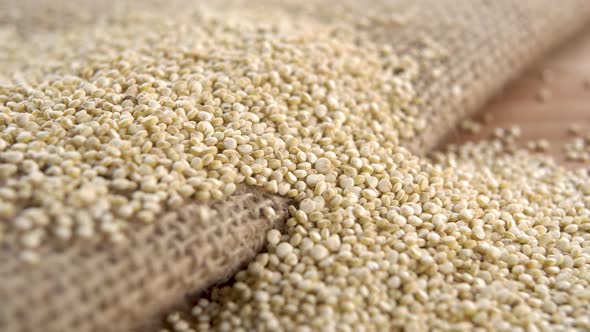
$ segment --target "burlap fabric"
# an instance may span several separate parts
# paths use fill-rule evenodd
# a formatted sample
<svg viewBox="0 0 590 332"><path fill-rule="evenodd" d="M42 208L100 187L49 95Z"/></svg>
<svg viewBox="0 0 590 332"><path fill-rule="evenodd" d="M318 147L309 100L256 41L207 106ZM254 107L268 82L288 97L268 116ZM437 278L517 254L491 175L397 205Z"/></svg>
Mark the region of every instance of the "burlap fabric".
<svg viewBox="0 0 590 332"><path fill-rule="evenodd" d="M203 204L190 204L165 214L152 225L134 224L127 244L115 246L105 241L96 240L90 243L58 244L42 248L43 262L36 268L15 260L16 244L6 241L0 248L0 300L0 331L120 331L141 330L158 325L157 320L164 314L181 306L189 293L228 279L244 261L251 260L262 247L265 233L270 229L281 226L287 215L285 201L245 188L240 188L237 193L210 206ZM262 211L266 206L277 210L277 215L270 219L265 217Z"/></svg>
<svg viewBox="0 0 590 332"><path fill-rule="evenodd" d="M252 188L242 188L239 192L224 200L208 205L194 203L166 214L153 225L134 224L128 243L115 246L98 241L44 247L41 253L43 260L33 269L16 259L16 246L9 233L0 248L0 331L115 331L148 330L155 327L162 314L183 303L186 295L227 278L261 249L266 231L281 224L287 218L286 199L264 195ZM427 152L462 118L476 109L530 62L582 27L590 17L590 2L583 0L556 1L552 0L511 1L467 0L398 0L379 4L373 9L371 3L364 3L362 9L387 11L408 17L396 23L362 25L377 42L392 44L399 54L410 54L420 59L421 73L414 83L421 100L418 112L407 115L424 124L424 130L404 137L401 143L417 153ZM260 213L265 205L274 207L280 212L271 221ZM329 20L330 6L309 15ZM425 50L434 46L442 49L444 56L434 56ZM9 17L0 16L0 20L10 21ZM268 1L270 5L281 5L275 1Z"/></svg>

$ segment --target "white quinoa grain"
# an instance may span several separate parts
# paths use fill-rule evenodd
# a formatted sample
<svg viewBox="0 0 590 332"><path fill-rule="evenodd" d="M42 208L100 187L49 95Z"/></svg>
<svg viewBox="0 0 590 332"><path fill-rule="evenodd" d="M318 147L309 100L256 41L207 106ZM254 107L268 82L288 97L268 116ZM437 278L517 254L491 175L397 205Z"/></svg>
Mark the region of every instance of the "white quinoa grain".
<svg viewBox="0 0 590 332"><path fill-rule="evenodd" d="M281 235L279 231L274 229L268 232L266 238L269 243L273 245L277 245L280 241Z"/></svg>
<svg viewBox="0 0 590 332"><path fill-rule="evenodd" d="M283 258L285 257L293 251L293 249L292 245L286 242L283 242L279 244L276 249L276 253L279 258Z"/></svg>
<svg viewBox="0 0 590 332"><path fill-rule="evenodd" d="M320 173L325 174L330 171L332 165L329 159L322 157L320 159L319 157L315 163L315 169Z"/></svg>
<svg viewBox="0 0 590 332"><path fill-rule="evenodd" d="M312 257L317 261L321 260L329 256L329 252L327 248L320 244L316 244L311 250L311 257Z"/></svg>

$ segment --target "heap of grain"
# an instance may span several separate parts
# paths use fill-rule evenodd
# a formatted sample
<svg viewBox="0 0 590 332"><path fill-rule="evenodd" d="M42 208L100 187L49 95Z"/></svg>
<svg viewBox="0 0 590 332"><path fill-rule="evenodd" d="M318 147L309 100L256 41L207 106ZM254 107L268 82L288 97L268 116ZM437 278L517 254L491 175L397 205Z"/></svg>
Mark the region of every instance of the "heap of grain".
<svg viewBox="0 0 590 332"><path fill-rule="evenodd" d="M171 17L134 13L122 27L102 22L66 35L51 35L50 44L32 43L27 47L45 51L47 64L29 57L7 59L7 65L22 64L16 75L2 77L6 84L0 87L0 213L6 232L21 233L24 259L33 262L39 259L34 250L46 240L105 236L115 241L124 240L125 225L135 220L151 222L165 209L174 209L184 201L218 199L232 193L240 182L293 199L286 232L269 231L266 250L236 276L233 285L212 290L211 300L201 299L188 318L173 313L168 319L173 331L320 330L475 330L528 331L590 328L588 277L590 214L590 180L585 172L571 173L540 157L521 151L503 153L503 140L470 146L430 159L415 156L399 144L401 138L420 134L425 125L415 121L416 99L410 80L419 74L417 61L396 54L391 47L373 44L349 23L326 23L281 12L208 13L188 10Z"/></svg>

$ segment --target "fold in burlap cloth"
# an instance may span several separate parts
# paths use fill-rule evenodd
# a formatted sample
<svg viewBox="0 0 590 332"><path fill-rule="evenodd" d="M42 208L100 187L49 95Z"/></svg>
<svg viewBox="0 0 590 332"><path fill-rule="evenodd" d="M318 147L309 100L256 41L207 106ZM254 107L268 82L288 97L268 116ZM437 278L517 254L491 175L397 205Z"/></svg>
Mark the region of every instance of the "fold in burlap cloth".
<svg viewBox="0 0 590 332"><path fill-rule="evenodd" d="M44 258L39 266L31 267L14 259L16 244L3 243L0 254L0 265L1 331L124 331L152 324L149 319L157 319L180 304L189 293L228 278L244 262L252 259L263 245L264 235L270 229L280 227L287 214L285 200L240 187L235 194L210 206L203 204L191 204L167 213L152 225L134 224L129 241L124 245L114 246L110 243L98 240L90 242L44 247L40 254ZM277 216L269 220L262 212L265 207L271 207L277 211Z"/></svg>
<svg viewBox="0 0 590 332"><path fill-rule="evenodd" d="M49 246L41 251L42 261L33 269L15 258L17 250L10 236L0 247L0 331L114 331L143 330L163 313L182 303L186 295L229 277L262 247L266 231L281 224L287 217L287 199L260 194L259 189L241 188L235 195L209 205L195 203L165 214L153 225L134 225L128 243L116 246L99 242ZM402 136L401 144L418 153L426 152L462 118L476 109L530 62L582 27L590 17L590 2L583 0L556 1L552 0L523 1L455 0L399 0L379 5L381 9L408 14L408 21L397 24L363 26L377 42L391 44L398 54L410 54L419 60L421 66L419 78L414 84L422 103L416 113L411 115L426 128L421 134L409 133ZM423 50L426 43L430 47L440 47L446 55L433 58ZM261 215L261 208L271 205L280 212L271 220ZM3 12L0 23L23 22ZM330 19L327 10L309 14L321 19ZM271 5L282 5L278 2L266 1ZM364 3L364 8L371 8L370 3Z"/></svg>

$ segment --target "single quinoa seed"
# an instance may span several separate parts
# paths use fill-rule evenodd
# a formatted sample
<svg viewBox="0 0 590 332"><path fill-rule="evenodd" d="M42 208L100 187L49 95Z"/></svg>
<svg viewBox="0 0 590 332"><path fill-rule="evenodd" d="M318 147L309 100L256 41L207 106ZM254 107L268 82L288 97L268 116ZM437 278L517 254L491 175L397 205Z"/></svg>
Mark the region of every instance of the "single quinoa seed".
<svg viewBox="0 0 590 332"><path fill-rule="evenodd" d="M550 89L546 87L541 87L538 91L536 97L539 102L544 103L548 101L552 97L552 93Z"/></svg>

